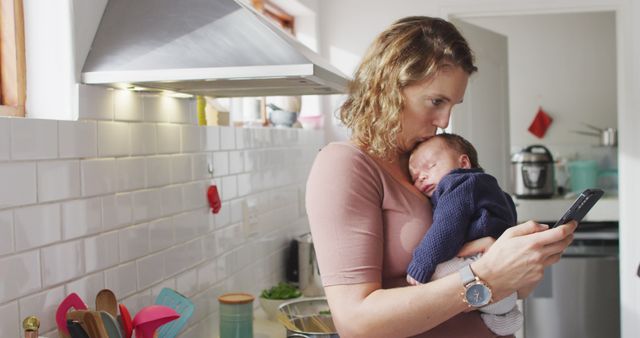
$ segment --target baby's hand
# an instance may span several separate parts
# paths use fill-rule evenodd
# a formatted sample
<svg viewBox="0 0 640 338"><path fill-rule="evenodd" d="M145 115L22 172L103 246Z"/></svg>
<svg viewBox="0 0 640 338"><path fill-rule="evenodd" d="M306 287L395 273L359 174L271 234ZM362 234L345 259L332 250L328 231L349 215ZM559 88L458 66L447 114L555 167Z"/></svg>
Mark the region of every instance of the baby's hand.
<svg viewBox="0 0 640 338"><path fill-rule="evenodd" d="M419 282L412 278L411 276L407 275L406 278L407 282L411 285L420 285L423 284Z"/></svg>

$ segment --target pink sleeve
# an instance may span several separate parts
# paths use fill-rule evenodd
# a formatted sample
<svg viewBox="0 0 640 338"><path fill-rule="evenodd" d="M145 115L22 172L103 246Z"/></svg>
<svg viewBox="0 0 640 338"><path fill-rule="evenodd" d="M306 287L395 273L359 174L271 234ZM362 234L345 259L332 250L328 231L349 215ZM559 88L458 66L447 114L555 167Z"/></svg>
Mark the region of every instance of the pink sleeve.
<svg viewBox="0 0 640 338"><path fill-rule="evenodd" d="M352 146L345 144L329 144L321 150L314 163L308 179L306 193L306 207L322 280L324 286L382 281L383 243L383 226L382 207L383 189L379 174L368 158Z"/></svg>

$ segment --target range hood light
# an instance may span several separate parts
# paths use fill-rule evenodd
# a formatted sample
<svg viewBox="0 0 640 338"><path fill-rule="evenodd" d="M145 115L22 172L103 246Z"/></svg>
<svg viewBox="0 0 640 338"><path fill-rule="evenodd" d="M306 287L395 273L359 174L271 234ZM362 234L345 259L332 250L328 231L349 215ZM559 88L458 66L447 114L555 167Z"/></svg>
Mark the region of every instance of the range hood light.
<svg viewBox="0 0 640 338"><path fill-rule="evenodd" d="M194 96L190 94L185 93L181 93L167 90L165 90L161 93L165 96L175 98L193 98Z"/></svg>

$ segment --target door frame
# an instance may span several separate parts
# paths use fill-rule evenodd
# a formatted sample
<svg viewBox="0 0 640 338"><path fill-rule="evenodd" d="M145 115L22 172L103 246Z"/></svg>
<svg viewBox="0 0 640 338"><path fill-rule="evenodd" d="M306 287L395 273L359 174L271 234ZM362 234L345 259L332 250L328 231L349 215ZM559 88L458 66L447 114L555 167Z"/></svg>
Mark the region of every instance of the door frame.
<svg viewBox="0 0 640 338"><path fill-rule="evenodd" d="M636 132L626 121L631 119L626 117L634 113L633 97L631 80L633 65L633 17L631 5L623 0L593 1L568 0L559 4L545 1L518 2L506 1L489 3L485 1L458 3L454 5L441 4L438 8L439 16L449 20L453 18L461 20L474 17L546 14L579 13L608 11L615 13L616 39L616 74L619 142L618 146L619 168L619 214L620 276L621 336L627 338L640 331L640 324L637 320L637 316L640 311L640 292L637 288L638 280L634 279L640 254L634 247L633 239L640 235L640 230L634 230L633 227L638 218L633 215L634 187L625 191L622 182L633 182L634 164L620 156L625 149L630 149L634 146L625 142L626 134L631 135Z"/></svg>

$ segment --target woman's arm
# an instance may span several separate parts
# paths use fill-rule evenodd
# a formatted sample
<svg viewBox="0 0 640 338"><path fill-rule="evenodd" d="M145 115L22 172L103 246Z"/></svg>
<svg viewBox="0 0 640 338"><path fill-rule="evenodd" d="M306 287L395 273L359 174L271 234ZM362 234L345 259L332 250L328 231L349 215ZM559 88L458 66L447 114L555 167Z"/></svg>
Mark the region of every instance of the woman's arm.
<svg viewBox="0 0 640 338"><path fill-rule="evenodd" d="M457 273L423 285L391 289L381 289L379 283L328 286L324 289L331 307L334 321L342 337L382 337L415 335L429 330L468 308L461 298L462 283ZM481 258L472 264L473 271L491 287L494 296L492 300L497 301L519 289L533 287L542 278L544 267L554 263L558 260L562 252L571 241L576 224L572 222L546 231L541 231L547 227L531 221L508 229Z"/></svg>

